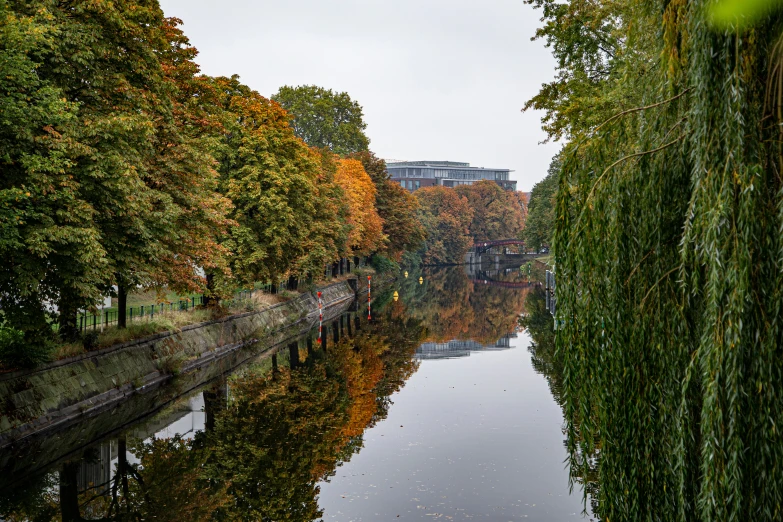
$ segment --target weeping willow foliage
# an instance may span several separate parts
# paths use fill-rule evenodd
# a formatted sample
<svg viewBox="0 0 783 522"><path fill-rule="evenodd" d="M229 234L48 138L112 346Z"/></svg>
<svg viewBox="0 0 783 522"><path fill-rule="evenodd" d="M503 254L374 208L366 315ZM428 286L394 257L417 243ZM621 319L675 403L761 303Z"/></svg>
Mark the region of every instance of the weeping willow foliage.
<svg viewBox="0 0 783 522"><path fill-rule="evenodd" d="M650 0L629 11L632 21L625 44L626 74L619 77L636 109L624 110L567 147L559 182L555 238L559 329L556 343L564 368L563 395L573 476L584 476L599 461L601 518L611 521L732 521L783 520L783 348L783 204L781 110L783 103L781 17L776 13L750 29L717 31L709 26L706 11L710 0Z"/></svg>

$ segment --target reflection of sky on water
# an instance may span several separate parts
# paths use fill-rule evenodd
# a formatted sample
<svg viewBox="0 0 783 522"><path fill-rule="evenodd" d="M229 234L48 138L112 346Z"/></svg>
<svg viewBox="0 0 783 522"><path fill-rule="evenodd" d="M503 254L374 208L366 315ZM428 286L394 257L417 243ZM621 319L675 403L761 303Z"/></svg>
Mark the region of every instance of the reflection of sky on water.
<svg viewBox="0 0 783 522"><path fill-rule="evenodd" d="M364 434L365 447L347 463L338 469L335 476L321 486L320 502L326 520L353 521L412 520L526 520L557 521L582 519L581 491L569 495L562 430L562 412L552 398L545 379L534 371L526 348L531 340L526 333L510 340L509 349L473 357L424 362L401 391L394 395L388 418Z"/></svg>

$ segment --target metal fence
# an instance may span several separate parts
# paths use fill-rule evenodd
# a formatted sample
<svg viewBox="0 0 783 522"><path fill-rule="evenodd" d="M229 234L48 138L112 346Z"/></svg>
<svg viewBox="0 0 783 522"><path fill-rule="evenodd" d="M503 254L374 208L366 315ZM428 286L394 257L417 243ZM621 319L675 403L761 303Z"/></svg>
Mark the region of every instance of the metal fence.
<svg viewBox="0 0 783 522"><path fill-rule="evenodd" d="M199 306L204 306L207 301L206 295L193 295L177 301L130 307L126 308L126 322L130 323L134 321L154 319L156 315L160 315L166 312L183 311L188 312ZM77 318L79 330L83 332L90 330L96 330L117 324L119 320L119 310L101 310L96 314L87 312L79 314ZM254 291L242 290L236 293L232 299L221 301L227 306L232 306L245 299L251 299ZM270 292L273 285L261 285L256 291Z"/></svg>
<svg viewBox="0 0 783 522"><path fill-rule="evenodd" d="M206 295L195 295L181 299L176 302L170 302L144 305L126 308L126 323L142 320L151 320L156 316L166 312L181 311L189 311L198 306L206 305ZM80 331L96 330L117 324L119 319L119 310L102 310L97 313L84 312L77 315L77 323ZM236 293L232 299L220 301L227 306L233 306L240 300L252 298L253 292L258 291L271 294L283 292L287 287L287 282L281 282L276 285L269 283L255 285L253 290L243 290ZM364 258L359 258L356 264L357 259L344 259L332 265L328 265L325 269L324 275L326 278L339 276L340 271L350 272L352 268L365 267L368 261Z"/></svg>

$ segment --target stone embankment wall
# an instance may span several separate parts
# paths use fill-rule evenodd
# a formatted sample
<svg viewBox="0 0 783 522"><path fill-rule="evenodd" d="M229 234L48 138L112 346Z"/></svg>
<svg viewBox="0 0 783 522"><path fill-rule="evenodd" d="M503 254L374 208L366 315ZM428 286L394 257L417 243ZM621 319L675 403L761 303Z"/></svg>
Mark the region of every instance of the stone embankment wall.
<svg viewBox="0 0 783 522"><path fill-rule="evenodd" d="M0 448L31 435L66 425L104 410L150 387L157 386L177 375L197 372L252 342L271 338L297 324L317 320L318 306L316 295L309 293L261 311L241 314L213 321L186 326L176 332L168 332L55 362L31 371L22 371L0 376ZM355 298L355 291L348 282L340 282L321 289L325 310L346 304Z"/></svg>

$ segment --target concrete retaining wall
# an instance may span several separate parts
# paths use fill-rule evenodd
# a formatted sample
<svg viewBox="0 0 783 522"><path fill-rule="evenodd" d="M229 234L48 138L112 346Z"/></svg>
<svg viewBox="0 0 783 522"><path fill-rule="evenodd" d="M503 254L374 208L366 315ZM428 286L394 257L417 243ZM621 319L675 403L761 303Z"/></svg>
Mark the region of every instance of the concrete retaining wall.
<svg viewBox="0 0 783 522"><path fill-rule="evenodd" d="M31 435L71 423L127 398L149 387L158 385L175 375L195 372L234 352L249 342L270 338L298 323L306 323L318 314L317 298L312 294L304 294L298 298L258 312L251 312L213 321L187 326L176 332L168 332L52 363L32 371L16 372L0 376L0 448ZM340 282L321 289L325 309L337 307L354 299L355 294L348 282Z"/></svg>

